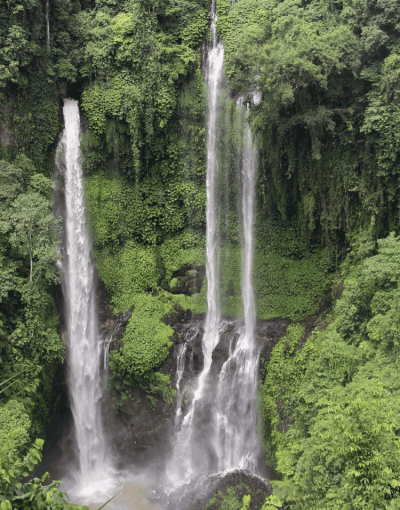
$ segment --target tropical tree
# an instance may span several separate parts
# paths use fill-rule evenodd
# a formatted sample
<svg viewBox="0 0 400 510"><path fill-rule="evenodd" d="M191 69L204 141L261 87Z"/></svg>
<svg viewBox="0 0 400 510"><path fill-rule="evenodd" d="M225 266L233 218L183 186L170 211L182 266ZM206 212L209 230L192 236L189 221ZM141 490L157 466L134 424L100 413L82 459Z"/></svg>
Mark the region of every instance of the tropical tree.
<svg viewBox="0 0 400 510"><path fill-rule="evenodd" d="M7 226L10 233L9 240L12 247L16 249L19 255L28 259L29 263L29 282L37 281L42 278L49 282L54 282L58 280L59 272L55 262L58 256L58 251L61 246L60 232L62 219L57 219L53 216L50 203L40 192L30 191L19 195L10 205ZM40 179L32 179L34 184L43 189L44 177Z"/></svg>

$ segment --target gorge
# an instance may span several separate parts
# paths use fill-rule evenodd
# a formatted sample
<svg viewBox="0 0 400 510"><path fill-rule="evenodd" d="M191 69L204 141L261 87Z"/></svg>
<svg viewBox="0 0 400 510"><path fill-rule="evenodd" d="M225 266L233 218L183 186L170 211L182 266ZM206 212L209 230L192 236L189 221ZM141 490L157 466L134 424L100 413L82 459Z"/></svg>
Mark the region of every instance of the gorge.
<svg viewBox="0 0 400 510"><path fill-rule="evenodd" d="M400 284L398 99L400 87L400 5L394 0L344 1L239 0L143 0L14 0L0 6L0 510L97 510L101 508L144 510L367 510L400 508L400 389L398 358Z"/></svg>

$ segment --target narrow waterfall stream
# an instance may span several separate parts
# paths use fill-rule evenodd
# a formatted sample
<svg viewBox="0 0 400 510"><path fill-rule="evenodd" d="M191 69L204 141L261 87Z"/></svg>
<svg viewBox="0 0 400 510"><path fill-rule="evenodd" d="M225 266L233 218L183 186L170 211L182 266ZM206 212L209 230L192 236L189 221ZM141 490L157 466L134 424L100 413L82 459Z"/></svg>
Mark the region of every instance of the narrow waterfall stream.
<svg viewBox="0 0 400 510"><path fill-rule="evenodd" d="M216 251L218 243L216 232L218 219L216 197L217 151L216 137L218 100L222 83L224 54L223 44L218 41L215 23L211 23L212 44L208 54L206 74L206 79L209 89L207 153L206 192L207 197L206 214L206 254L207 300L208 306L203 343L204 367L198 379L192 402L189 410L183 419L179 430L176 435L176 442L172 458L167 467L167 475L174 488L190 481L197 470L195 465L198 461L193 454L192 449L193 424L199 401L201 401L205 387L206 379L211 367L213 351L218 342L219 336L220 312L219 308L218 289L217 260ZM213 0L211 6L211 18L214 22L217 18L215 0Z"/></svg>
<svg viewBox="0 0 400 510"><path fill-rule="evenodd" d="M63 108L65 128L57 149L57 165L60 172L64 177L65 189L65 216L64 221L65 239L62 282L66 315L67 379L79 458L79 473L75 473L73 487L70 493L75 498L94 500L98 491L101 500L108 495L114 484L112 476L111 461L104 434L100 410L100 399L102 395L102 389L100 367L102 350L98 331L95 298L94 266L91 257L91 248L85 220L85 213L80 141L80 120L78 102L71 99L65 99Z"/></svg>
<svg viewBox="0 0 400 510"><path fill-rule="evenodd" d="M253 227L255 211L255 187L258 156L257 145L253 143L250 126L247 124L244 146L242 169L242 210L244 238L242 252L242 296L244 312L244 327L229 357L223 366L218 378L217 395L214 416L216 422L214 442L218 458L218 471L240 468L256 473L261 450L261 444L256 430L257 418L257 411L255 405L255 398L258 382L258 362L259 354L254 337L254 333L256 318L254 297L252 283L253 251ZM243 98L239 98L239 105L243 108ZM254 102L258 102L260 98L256 95Z"/></svg>
<svg viewBox="0 0 400 510"><path fill-rule="evenodd" d="M253 143L250 126L246 123L242 162L242 192L241 209L244 236L242 252L242 297L244 312L244 324L239 333L230 335L229 351L216 380L213 354L227 325L227 321L221 321L219 298L220 281L217 251L220 243L217 235L220 205L217 200L218 153L218 117L219 101L222 87L224 54L222 42L218 42L215 24L211 24L212 46L209 50L205 76L209 90L207 146L207 172L206 176L207 210L206 250L207 300L208 307L202 343L204 362L203 368L198 378L188 410L183 414L181 408L183 390L180 386L184 366L185 344L181 345L178 360L177 387L179 398L175 419L175 443L171 460L167 465L167 477L171 485L176 488L188 483L197 475L236 469L245 469L256 474L262 453L261 445L257 430L256 394L258 383L258 368L259 350L255 342L254 333L256 317L252 281L253 251L253 228L255 212L255 187L258 158L257 145ZM211 6L211 19L216 20L214 0ZM238 108L244 108L244 98L240 98ZM208 414L209 422L205 424Z"/></svg>

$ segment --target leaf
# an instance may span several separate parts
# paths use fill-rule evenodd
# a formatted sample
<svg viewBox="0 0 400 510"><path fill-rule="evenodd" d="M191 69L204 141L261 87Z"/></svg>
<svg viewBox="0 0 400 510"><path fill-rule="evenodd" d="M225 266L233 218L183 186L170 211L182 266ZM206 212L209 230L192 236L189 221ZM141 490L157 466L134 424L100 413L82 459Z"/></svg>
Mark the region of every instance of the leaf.
<svg viewBox="0 0 400 510"><path fill-rule="evenodd" d="M120 491L113 496L100 507L96 510L101 510L111 501L118 495L122 492L122 490Z"/></svg>

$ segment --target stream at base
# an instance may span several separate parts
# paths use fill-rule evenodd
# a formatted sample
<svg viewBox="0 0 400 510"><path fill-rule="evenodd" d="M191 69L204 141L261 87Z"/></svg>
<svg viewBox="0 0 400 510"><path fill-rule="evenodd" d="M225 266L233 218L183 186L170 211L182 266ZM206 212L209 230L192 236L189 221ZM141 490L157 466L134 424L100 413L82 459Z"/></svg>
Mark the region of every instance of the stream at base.
<svg viewBox="0 0 400 510"><path fill-rule="evenodd" d="M154 480L141 476L127 475L123 485L119 490L120 491L115 498L104 507L105 510L164 510L160 504L149 501L149 493L151 494L151 488L154 483ZM99 508L99 504L92 504L94 503L88 505L90 510L96 510Z"/></svg>
<svg viewBox="0 0 400 510"><path fill-rule="evenodd" d="M271 493L271 486L266 480L245 470L234 469L221 472L212 473L200 476L171 493L164 487L160 486L154 473L148 475L144 474L137 475L125 473L124 483L114 499L105 505L104 510L204 510L211 499L220 491L225 491L231 487L243 486L253 492L254 498L259 500L259 508L264 503L265 497ZM98 510L99 504L89 503L89 510Z"/></svg>

